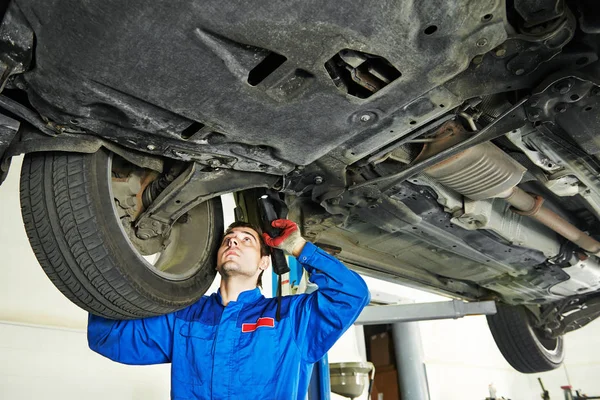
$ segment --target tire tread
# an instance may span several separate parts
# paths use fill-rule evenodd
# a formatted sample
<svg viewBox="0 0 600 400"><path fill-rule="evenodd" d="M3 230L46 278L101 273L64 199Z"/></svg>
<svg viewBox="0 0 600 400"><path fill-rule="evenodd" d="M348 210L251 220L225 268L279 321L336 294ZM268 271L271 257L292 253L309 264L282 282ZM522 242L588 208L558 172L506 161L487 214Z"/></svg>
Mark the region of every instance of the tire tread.
<svg viewBox="0 0 600 400"><path fill-rule="evenodd" d="M492 335L499 349L510 365L518 371L524 373L535 373L547 371L558 368L561 363L556 363L549 359L539 348L536 343L528 326L529 322L525 310L518 307L498 304L498 312L494 315L488 316L487 319Z"/></svg>
<svg viewBox="0 0 600 400"><path fill-rule="evenodd" d="M140 295L132 285L128 284L122 275L115 266L115 260L111 259L101 235L94 227L98 224L93 208L84 166L84 159L82 155L55 155L49 154L31 154L25 157L22 169L20 193L23 219L32 248L43 269L53 284L70 300L89 312L109 318L122 319L136 318L167 313L173 311L173 307L157 305L153 300Z"/></svg>

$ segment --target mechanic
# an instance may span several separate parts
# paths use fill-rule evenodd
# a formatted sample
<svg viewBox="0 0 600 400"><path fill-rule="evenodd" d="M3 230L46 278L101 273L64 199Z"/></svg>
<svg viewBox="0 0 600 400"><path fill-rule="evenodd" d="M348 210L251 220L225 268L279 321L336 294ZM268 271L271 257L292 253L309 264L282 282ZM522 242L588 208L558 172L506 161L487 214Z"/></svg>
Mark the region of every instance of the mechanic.
<svg viewBox="0 0 600 400"><path fill-rule="evenodd" d="M117 362L136 365L144 365L171 362L171 399L305 399L314 362L321 359L338 339L353 323L370 298L366 284L359 275L349 270L339 261L303 238L295 222L280 219L273 221L272 226L282 229L279 237L272 238L258 228L243 222L234 222L226 231L217 255L216 268L222 279L218 292L202 298L191 306L171 314L135 320L116 321L90 314L88 324L88 342L91 349ZM319 287L314 293L268 299L262 296L259 287L261 274L270 264L268 245L280 249L296 257L311 276L310 280ZM280 301L280 321L276 317L277 301Z"/></svg>

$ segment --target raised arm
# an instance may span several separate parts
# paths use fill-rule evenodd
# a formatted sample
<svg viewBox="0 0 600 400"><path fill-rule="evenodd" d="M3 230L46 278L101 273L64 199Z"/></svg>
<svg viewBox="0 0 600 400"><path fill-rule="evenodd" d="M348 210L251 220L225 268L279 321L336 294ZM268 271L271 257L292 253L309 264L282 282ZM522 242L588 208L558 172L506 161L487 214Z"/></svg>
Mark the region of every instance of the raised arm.
<svg viewBox="0 0 600 400"><path fill-rule="evenodd" d="M322 358L333 345L358 317L361 311L370 302L370 295L365 282L358 274L348 269L343 263L311 243L307 242L301 237L296 224L287 220L275 220L272 225L282 229L282 234L277 238L271 238L265 234L265 240L268 245L283 249L295 256L303 266L311 275L310 281L318 285L318 290L310 294L298 295L299 300L292 302L291 314L294 321L296 337L296 342L305 360L311 362L315 362Z"/></svg>
<svg viewBox="0 0 600 400"><path fill-rule="evenodd" d="M311 275L310 281L318 285L318 290L308 295L299 295L303 298L295 304L292 314L295 320L297 331L296 341L305 359L310 362L315 362L322 358L333 345L354 322L370 300L370 295L364 280L357 274L349 269L338 260L311 243L307 243L298 258L300 262Z"/></svg>

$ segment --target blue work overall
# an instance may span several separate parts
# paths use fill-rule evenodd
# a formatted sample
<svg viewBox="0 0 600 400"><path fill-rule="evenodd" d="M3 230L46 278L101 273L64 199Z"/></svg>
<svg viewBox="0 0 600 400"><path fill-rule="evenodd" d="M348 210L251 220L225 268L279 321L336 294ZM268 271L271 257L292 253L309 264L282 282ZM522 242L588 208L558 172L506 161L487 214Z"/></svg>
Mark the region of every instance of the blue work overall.
<svg viewBox="0 0 600 400"><path fill-rule="evenodd" d="M171 363L171 399L250 399L305 400L313 364L324 356L341 335L352 325L370 298L366 284L359 275L349 270L340 261L308 242L297 259L311 275L310 281L318 285L318 290L310 294L282 297L281 302L281 320L276 322L277 299L264 298L258 288L240 293L238 299L223 307L220 293L203 297L192 305L180 311L162 316L136 320L117 321L89 315L88 340L91 349L117 362L135 365Z"/></svg>

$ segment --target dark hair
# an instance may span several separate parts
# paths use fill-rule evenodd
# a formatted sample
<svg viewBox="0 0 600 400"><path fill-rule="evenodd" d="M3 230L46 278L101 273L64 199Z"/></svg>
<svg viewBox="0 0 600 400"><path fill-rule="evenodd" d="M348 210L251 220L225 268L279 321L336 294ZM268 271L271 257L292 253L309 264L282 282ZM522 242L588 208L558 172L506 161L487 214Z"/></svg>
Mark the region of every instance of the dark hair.
<svg viewBox="0 0 600 400"><path fill-rule="evenodd" d="M261 257L268 256L271 254L270 249L263 239L262 234L262 229L258 226L242 221L236 221L229 225L224 234L224 236L228 234L235 228L239 228L244 227L249 228L253 230L258 234L258 238L260 245L260 251ZM262 287L262 276L264 272L262 270L258 277L257 282L257 287Z"/></svg>

